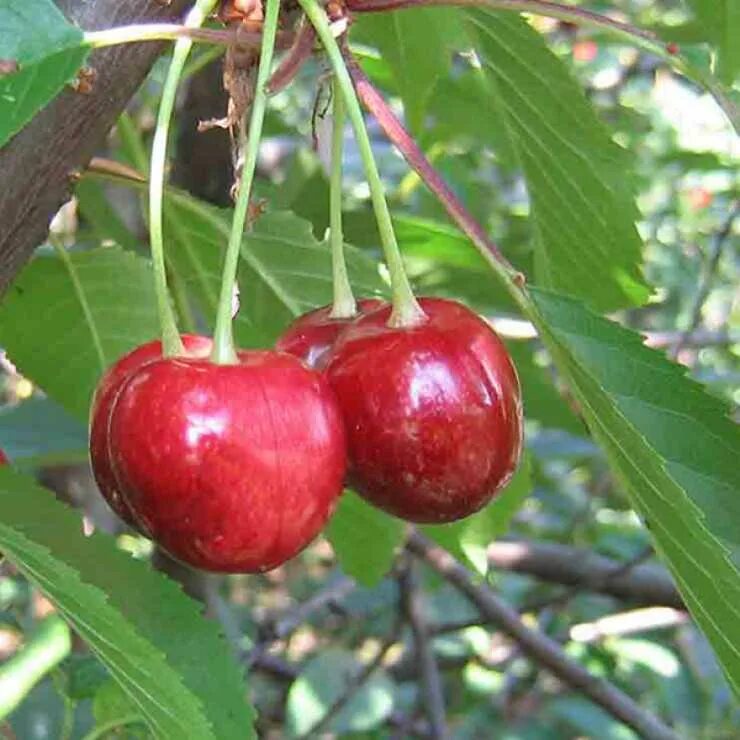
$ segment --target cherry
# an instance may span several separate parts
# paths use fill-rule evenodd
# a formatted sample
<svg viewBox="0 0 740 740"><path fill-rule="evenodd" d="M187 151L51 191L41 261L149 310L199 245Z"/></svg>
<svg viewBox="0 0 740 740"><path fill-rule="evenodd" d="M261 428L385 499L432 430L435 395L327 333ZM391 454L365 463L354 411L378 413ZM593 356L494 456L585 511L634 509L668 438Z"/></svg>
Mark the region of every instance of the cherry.
<svg viewBox="0 0 740 740"><path fill-rule="evenodd" d="M128 505L121 495L111 465L108 449L108 430L112 405L117 395L130 376L142 366L162 357L161 342L157 340L139 346L121 358L107 370L98 384L93 397L90 415L90 440L89 447L92 469L100 492L117 515L129 525L136 528L136 523ZM208 356L212 346L210 338L194 335L182 335L182 340L186 350L190 354L202 357Z"/></svg>
<svg viewBox="0 0 740 740"><path fill-rule="evenodd" d="M0 466L3 465L8 464L9 462L7 457L2 449L0 449Z"/></svg>
<svg viewBox="0 0 740 740"><path fill-rule="evenodd" d="M346 465L346 446L341 414L327 380L291 355L269 351L239 352L239 364L222 365L195 358L165 358L143 366L131 376L116 399L111 416L108 445L115 475L136 519L170 555L192 566L218 572L260 572L280 565L308 545L327 521L341 492Z"/></svg>
<svg viewBox="0 0 740 740"><path fill-rule="evenodd" d="M331 306L325 306L304 314L296 319L283 333L276 343L276 350L287 352L301 358L311 367L320 367L325 361L327 352L332 348L340 332L358 317L342 318L330 318ZM360 299L357 304L358 315L363 315L371 312L387 304L383 300L375 298Z"/></svg>
<svg viewBox="0 0 740 740"><path fill-rule="evenodd" d="M388 328L389 306L359 318L339 336L324 372L338 396L347 429L351 483L367 500L394 515L415 522L442 523L468 516L483 507L512 476L520 456L523 423L520 389L516 372L503 343L486 323L463 305L450 300L423 298L419 301L428 318L423 324L402 328Z"/></svg>

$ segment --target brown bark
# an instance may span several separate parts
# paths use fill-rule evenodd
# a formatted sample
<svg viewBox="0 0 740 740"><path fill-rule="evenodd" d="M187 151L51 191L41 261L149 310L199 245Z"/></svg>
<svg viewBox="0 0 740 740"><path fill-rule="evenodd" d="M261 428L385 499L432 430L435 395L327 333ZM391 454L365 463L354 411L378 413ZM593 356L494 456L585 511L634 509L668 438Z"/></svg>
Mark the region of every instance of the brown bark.
<svg viewBox="0 0 740 740"><path fill-rule="evenodd" d="M70 196L74 185L75 173L87 164L163 49L163 44L149 42L112 47L94 52L87 63L97 72L89 95L65 90L0 150L0 296L47 233L50 220L58 209ZM173 20L189 5L188 0L173 0L169 4L153 0L56 0L57 4L70 20L87 31L140 22Z"/></svg>

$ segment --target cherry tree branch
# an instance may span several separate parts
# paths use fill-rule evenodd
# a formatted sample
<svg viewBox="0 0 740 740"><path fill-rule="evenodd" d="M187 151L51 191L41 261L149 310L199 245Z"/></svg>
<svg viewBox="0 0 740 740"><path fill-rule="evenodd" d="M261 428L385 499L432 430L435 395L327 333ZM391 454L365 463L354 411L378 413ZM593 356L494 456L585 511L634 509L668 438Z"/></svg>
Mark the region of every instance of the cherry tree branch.
<svg viewBox="0 0 740 740"><path fill-rule="evenodd" d="M118 46L97 50L89 57L88 66L95 70L95 79L89 94L65 90L0 150L0 295L33 252L32 251L46 236L51 218L72 193L77 174L89 161L163 49L159 42ZM172 21L191 4L186 0L175 0L165 5L147 0L57 0L57 4L70 20L79 27L91 30L135 23Z"/></svg>
<svg viewBox="0 0 740 740"><path fill-rule="evenodd" d="M421 689L427 717L430 723L431 737L437 740L444 740L447 734L444 697L439 670L433 650L430 633L424 615L424 611L414 569L415 563L409 560L399 578L402 612L410 626L414 640L416 660L420 668Z"/></svg>
<svg viewBox="0 0 740 740"><path fill-rule="evenodd" d="M540 580L572 587L578 590L589 590L607 594L616 598L645 605L666 606L684 610L683 601L667 571L661 567L630 562L629 567L585 549L572 547L561 544L519 540L500 540L489 545L487 552L489 563L493 568L530 575Z"/></svg>
<svg viewBox="0 0 740 740"><path fill-rule="evenodd" d="M559 644L547 636L525 626L519 614L509 606L488 587L477 583L473 575L442 548L434 545L415 531L408 540L406 548L459 590L476 606L484 617L516 642L524 653L547 669L566 684L581 692L611 715L630 727L647 740L677 740L677 735L657 717L643 709L626 694L606 680L596 677L568 656Z"/></svg>

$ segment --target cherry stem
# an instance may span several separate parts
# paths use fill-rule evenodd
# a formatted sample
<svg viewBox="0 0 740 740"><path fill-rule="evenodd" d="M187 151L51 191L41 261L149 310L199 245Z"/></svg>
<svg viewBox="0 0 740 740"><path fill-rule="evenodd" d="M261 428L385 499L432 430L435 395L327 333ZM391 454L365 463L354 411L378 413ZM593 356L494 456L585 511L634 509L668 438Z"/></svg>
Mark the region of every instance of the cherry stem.
<svg viewBox="0 0 740 740"><path fill-rule="evenodd" d="M345 106L342 94L335 79L333 83L333 120L330 187L330 238L332 258L333 286L333 306L330 314L330 318L350 318L356 314L357 308L348 275L344 252L344 242L342 224L342 174L343 142L345 118Z"/></svg>
<svg viewBox="0 0 740 740"><path fill-rule="evenodd" d="M267 102L267 87L275 46L280 0L266 0L265 16L258 72L246 146L240 146L243 160L229 241L224 262L211 361L220 364L234 364L238 361L234 345L232 319L232 299L235 286L239 257L247 220L253 180L255 172Z"/></svg>
<svg viewBox="0 0 740 740"><path fill-rule="evenodd" d="M176 41L170 65L163 89L152 147L149 189L149 227L158 315L162 339L162 352L165 357L184 353L184 349L169 296L164 251L163 224L163 203L168 134L178 86L183 70L193 44L192 38L180 37ZM185 18L185 27L196 28L202 25L215 6L217 0L198 0Z"/></svg>
<svg viewBox="0 0 740 740"><path fill-rule="evenodd" d="M518 282L522 280L521 274L508 262L498 247L487 235L483 228L467 210L426 157L414 139L406 130L381 95L374 87L346 47L343 52L347 66L361 101L378 122L389 140L399 151L412 169L436 196L451 218L461 229L506 283Z"/></svg>
<svg viewBox="0 0 740 740"><path fill-rule="evenodd" d="M384 190L373 154L360 105L333 30L324 10L316 0L299 0L300 5L315 28L333 69L337 86L343 95L360 153L362 157L385 258L390 272L392 297L392 310L388 324L395 327L412 326L426 320L426 316L416 300L405 272L396 239L389 210L385 199ZM344 33L344 24L340 30Z"/></svg>

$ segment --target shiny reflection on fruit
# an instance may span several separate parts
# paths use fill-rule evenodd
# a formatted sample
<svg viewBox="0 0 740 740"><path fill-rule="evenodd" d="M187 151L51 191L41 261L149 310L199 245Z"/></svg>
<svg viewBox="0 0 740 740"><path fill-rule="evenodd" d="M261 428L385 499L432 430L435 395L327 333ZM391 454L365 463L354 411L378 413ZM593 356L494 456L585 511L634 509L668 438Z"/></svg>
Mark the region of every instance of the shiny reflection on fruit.
<svg viewBox="0 0 740 740"><path fill-rule="evenodd" d="M504 345L488 324L460 303L441 299L421 298L420 302L429 320L411 328L388 328L389 308L380 309L353 322L339 337L333 349L325 372L339 400L347 430L350 461L350 481L367 500L395 515L414 522L442 523L462 518L482 508L508 481L517 467L521 449L523 422L519 381Z"/></svg>
<svg viewBox="0 0 740 740"><path fill-rule="evenodd" d="M196 567L219 572L255 572L268 570L291 558L311 542L326 522L341 492L346 465L345 436L336 400L325 379L293 356L274 352L241 352L239 365L218 365L195 359L160 360L146 365L130 379L117 398L111 417L109 449L115 475L136 519L171 556Z"/></svg>
<svg viewBox="0 0 740 740"><path fill-rule="evenodd" d="M91 406L89 430L89 454L94 477L101 493L111 507L121 519L131 526L136 526L132 513L121 495L111 467L108 451L108 431L111 408L117 395L126 381L141 367L162 357L161 341L157 340L141 345L122 357L106 371L96 387ZM210 353L213 343L209 337L194 335L181 335L185 350L189 355L197 357L207 357Z"/></svg>

